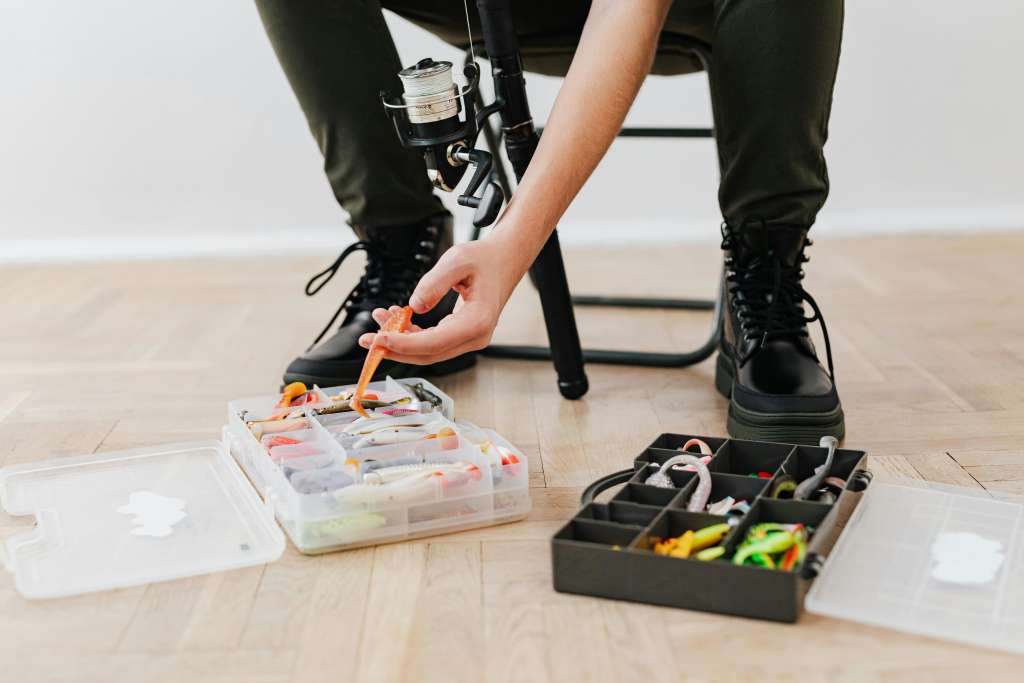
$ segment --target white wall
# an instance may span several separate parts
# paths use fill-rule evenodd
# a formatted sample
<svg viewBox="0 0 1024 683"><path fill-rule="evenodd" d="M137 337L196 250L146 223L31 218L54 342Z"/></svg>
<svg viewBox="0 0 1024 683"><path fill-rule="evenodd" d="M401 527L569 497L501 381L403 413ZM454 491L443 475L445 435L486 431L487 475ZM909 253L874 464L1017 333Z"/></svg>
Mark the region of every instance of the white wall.
<svg viewBox="0 0 1024 683"><path fill-rule="evenodd" d="M0 259L58 256L157 254L286 247L302 250L338 245L349 237L321 172L318 153L267 42L252 2L90 0L0 0ZM828 149L834 195L819 221L820 232L940 229L1024 227L1024 133L1019 30L1024 24L1024 5L1013 0L967 3L945 0L849 1L845 40ZM707 141L652 142L620 140L565 219L564 240L686 239L716 234L714 151ZM704 123L710 120L703 75L649 81L629 119L634 124ZM400 20L391 21L405 63L427 55L453 57L456 52ZM545 119L559 80L532 76L528 79L537 120Z"/></svg>

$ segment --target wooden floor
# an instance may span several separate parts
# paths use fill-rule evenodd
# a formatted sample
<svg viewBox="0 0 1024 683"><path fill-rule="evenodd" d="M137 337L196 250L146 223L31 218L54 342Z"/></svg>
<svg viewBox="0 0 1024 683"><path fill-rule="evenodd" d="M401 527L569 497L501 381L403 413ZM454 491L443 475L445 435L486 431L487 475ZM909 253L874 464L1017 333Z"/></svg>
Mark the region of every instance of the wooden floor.
<svg viewBox="0 0 1024 683"><path fill-rule="evenodd" d="M722 434L726 403L712 388L713 362L674 371L589 367L591 392L579 403L561 400L548 365L484 360L473 370L438 382L456 399L458 416L497 429L529 455L535 511L522 523L439 538L310 558L290 550L269 566L55 601L26 602L0 573L0 681L244 682L377 680L520 681L735 679L764 680L1019 679L1024 658L808 615L792 626L557 594L551 588L549 538L576 507L580 488L599 475L624 466L660 431ZM0 272L0 464L217 436L228 399L276 390L282 365L303 349L346 291L358 267L353 262L316 301L301 296L304 279L329 261L323 258L5 267ZM821 242L811 250L809 288L824 308L832 336L850 446L869 450L874 471L1024 494L1024 234L959 237L912 237ZM690 295L711 294L718 256L711 245L628 251L579 251L569 254L570 275L578 291ZM671 350L694 346L707 332L708 321L697 313L582 311L581 334L593 346ZM520 288L495 339L539 342L543 331L532 292ZM0 534L10 535L24 524L0 514Z"/></svg>

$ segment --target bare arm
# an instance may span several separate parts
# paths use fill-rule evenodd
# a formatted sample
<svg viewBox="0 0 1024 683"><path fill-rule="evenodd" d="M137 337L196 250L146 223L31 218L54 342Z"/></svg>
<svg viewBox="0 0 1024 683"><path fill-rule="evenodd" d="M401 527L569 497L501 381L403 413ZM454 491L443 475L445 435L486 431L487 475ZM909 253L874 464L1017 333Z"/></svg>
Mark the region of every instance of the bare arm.
<svg viewBox="0 0 1024 683"><path fill-rule="evenodd" d="M387 347L389 359L422 364L431 363L486 346L508 297L534 260L557 223L608 150L651 67L660 31L672 0L594 0L576 54L559 93L536 153L512 200L487 239L458 246L448 251L433 269L423 277L410 301L417 313L431 309L451 287L463 296L460 307L433 329L406 335L393 335L379 341ZM374 313L380 323L390 314L381 309ZM369 334L360 340L368 348L376 335Z"/></svg>

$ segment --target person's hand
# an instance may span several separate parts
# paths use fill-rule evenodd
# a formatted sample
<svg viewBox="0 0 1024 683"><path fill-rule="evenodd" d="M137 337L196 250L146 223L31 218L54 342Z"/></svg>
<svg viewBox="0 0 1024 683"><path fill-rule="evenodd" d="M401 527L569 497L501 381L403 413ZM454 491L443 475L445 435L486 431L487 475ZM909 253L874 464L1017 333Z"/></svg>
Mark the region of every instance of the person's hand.
<svg viewBox="0 0 1024 683"><path fill-rule="evenodd" d="M408 334L370 333L362 335L359 342L362 347L370 348L375 342L386 349L386 358L399 362L420 365L436 363L468 352L482 349L488 345L501 312L529 264L523 264L522 250L505 243L495 234L486 239L457 245L449 249L420 281L410 299L414 313L421 314L433 309L451 288L461 295L453 313L442 319L437 326L425 330L413 325ZM399 308L394 306L389 309L379 308L373 311L373 318L382 326Z"/></svg>

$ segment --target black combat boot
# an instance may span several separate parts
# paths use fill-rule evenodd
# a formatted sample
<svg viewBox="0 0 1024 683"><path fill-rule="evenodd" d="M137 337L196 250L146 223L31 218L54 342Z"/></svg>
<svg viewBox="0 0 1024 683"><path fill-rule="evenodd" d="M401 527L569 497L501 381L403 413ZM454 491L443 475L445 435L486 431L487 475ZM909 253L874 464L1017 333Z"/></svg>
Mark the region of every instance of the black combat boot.
<svg viewBox="0 0 1024 683"><path fill-rule="evenodd" d="M380 329L370 314L376 308L407 304L418 281L452 244L452 216L445 211L416 225L357 230L360 240L346 248L332 265L312 278L306 286L306 295L313 296L328 283L348 256L358 251L366 251L367 263L363 276L307 351L290 363L284 374L284 383L299 381L326 387L356 383L368 350L358 345L359 336ZM445 374L470 367L475 363L475 354L469 353L440 363L423 366L408 365L384 359L374 379L389 375L396 378ZM453 310L458 294L451 290L434 309L426 314L413 316L413 323L425 328L434 326ZM321 343L343 311L346 315L337 331Z"/></svg>
<svg viewBox="0 0 1024 683"><path fill-rule="evenodd" d="M806 228L747 223L741 226L722 225L725 254L725 325L717 359L716 387L725 397L731 397L728 416L728 432L736 438L817 445L822 435L844 436L844 416L837 394L828 333L818 305L802 286L805 246L810 246ZM821 366L806 325L816 321L820 323L825 344L828 372ZM803 302L808 302L815 315L806 318Z"/></svg>

